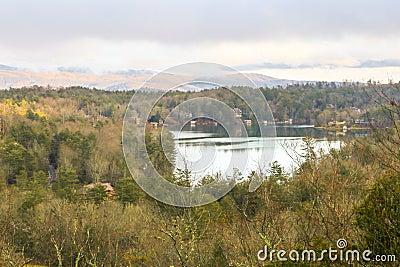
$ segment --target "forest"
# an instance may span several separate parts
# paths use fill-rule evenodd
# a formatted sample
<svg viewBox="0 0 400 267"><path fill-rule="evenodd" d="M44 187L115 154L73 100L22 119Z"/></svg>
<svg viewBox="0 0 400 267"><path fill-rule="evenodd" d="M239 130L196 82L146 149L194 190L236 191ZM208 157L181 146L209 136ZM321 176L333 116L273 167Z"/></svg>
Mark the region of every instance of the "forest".
<svg viewBox="0 0 400 267"><path fill-rule="evenodd" d="M289 249L321 251L335 246L338 239L346 238L349 249L370 250L375 255L395 255L400 260L400 126L400 84L310 83L274 88L260 88L268 102L277 123L291 119L294 123L324 125L333 120L348 121L363 120L369 123L371 131L368 136L346 139L340 150L333 149L324 155L316 151L313 138L304 137L301 157L296 172L290 173L274 162L256 192L248 192L248 181L239 182L230 193L213 203L201 207L179 208L160 203L148 196L135 182L125 163L121 143L124 112L135 91L108 91L78 87L56 88L36 86L0 90L0 266L312 266L344 266L383 266L378 262L333 262L327 259L317 263L285 261L259 261L256 253L266 246L271 250ZM170 92L156 104L152 120L163 119L178 103L194 97L205 96L222 100L231 107L242 109L244 118L252 118L251 110L226 88L195 92ZM160 131L151 131L146 138L146 147L153 164L173 182L190 186L183 173L175 175L159 139ZM398 266L398 262L386 262L385 266Z"/></svg>

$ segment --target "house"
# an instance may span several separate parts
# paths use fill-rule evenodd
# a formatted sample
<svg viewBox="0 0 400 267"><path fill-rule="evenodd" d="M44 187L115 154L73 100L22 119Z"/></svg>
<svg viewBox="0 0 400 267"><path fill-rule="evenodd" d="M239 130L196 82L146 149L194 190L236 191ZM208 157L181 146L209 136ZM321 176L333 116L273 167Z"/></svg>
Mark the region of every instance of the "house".
<svg viewBox="0 0 400 267"><path fill-rule="evenodd" d="M150 128L157 129L158 127L158 122L149 122L149 124Z"/></svg>
<svg viewBox="0 0 400 267"><path fill-rule="evenodd" d="M328 123L328 126L331 127L342 127L346 125L346 121L332 121Z"/></svg>
<svg viewBox="0 0 400 267"><path fill-rule="evenodd" d="M83 191L84 191L85 194L87 191L92 189L98 186L102 186L104 187L107 194L109 198L114 198L115 196L115 191L113 186L109 183L92 183L85 186Z"/></svg>
<svg viewBox="0 0 400 267"><path fill-rule="evenodd" d="M247 120L243 120L244 124L250 126L248 125L252 125L252 121L248 119Z"/></svg>
<svg viewBox="0 0 400 267"><path fill-rule="evenodd" d="M242 116L242 111L238 108L234 108L235 117L237 118L241 118Z"/></svg>
<svg viewBox="0 0 400 267"><path fill-rule="evenodd" d="M184 113L184 118L188 119L193 117L193 114L189 112L190 113Z"/></svg>
<svg viewBox="0 0 400 267"><path fill-rule="evenodd" d="M135 117L133 118L136 124L139 125L141 124L141 118L137 117Z"/></svg>

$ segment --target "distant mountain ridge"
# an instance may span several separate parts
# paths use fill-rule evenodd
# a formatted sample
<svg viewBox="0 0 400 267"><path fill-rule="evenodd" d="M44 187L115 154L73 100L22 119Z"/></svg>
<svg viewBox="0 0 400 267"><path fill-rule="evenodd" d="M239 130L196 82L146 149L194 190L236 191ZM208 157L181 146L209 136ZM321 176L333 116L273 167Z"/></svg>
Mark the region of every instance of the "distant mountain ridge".
<svg viewBox="0 0 400 267"><path fill-rule="evenodd" d="M8 71L13 70L17 70L17 68L5 65L0 64L0 71L3 70Z"/></svg>
<svg viewBox="0 0 400 267"><path fill-rule="evenodd" d="M125 90L138 89L157 72L150 70L135 70L131 69L127 70L113 71L106 72L99 74L93 73L90 69L75 67L60 67L52 71L34 71L0 64L0 89L26 87L36 85L45 86L49 85L55 87L80 86L114 91L121 90ZM251 79L258 87L267 87L286 86L289 84L298 83L298 81L275 78L260 74L252 73L244 74ZM229 86L240 86L240 80L232 76L227 78L224 85ZM175 85L179 79L173 75L165 75L165 84ZM160 89L160 85L148 83L145 88L152 89ZM188 86L184 89L191 90L197 90L201 87L192 86Z"/></svg>

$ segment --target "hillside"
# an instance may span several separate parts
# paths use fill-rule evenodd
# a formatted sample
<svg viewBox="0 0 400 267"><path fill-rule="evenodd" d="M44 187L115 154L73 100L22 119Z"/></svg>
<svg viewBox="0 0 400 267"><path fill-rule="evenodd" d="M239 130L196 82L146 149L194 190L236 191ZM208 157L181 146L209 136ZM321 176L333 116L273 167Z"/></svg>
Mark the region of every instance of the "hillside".
<svg viewBox="0 0 400 267"><path fill-rule="evenodd" d="M115 91L118 90L128 90L140 88L146 81L152 77L155 72L146 70L133 70L106 72L98 74L87 69L60 67L56 70L50 71L34 71L27 69L22 69L4 65L0 65L0 88L15 88L26 87L34 85L45 86L49 85L53 87L81 86L91 88L95 88ZM260 74L245 74L255 83L257 87L265 87L284 86L295 83L295 81L274 78ZM173 75L164 75L165 84L176 85L180 78ZM242 85L237 77L229 76L223 85L232 86L236 85L238 86ZM161 85L149 83L147 87L153 89L160 89ZM193 86L186 89L197 90Z"/></svg>

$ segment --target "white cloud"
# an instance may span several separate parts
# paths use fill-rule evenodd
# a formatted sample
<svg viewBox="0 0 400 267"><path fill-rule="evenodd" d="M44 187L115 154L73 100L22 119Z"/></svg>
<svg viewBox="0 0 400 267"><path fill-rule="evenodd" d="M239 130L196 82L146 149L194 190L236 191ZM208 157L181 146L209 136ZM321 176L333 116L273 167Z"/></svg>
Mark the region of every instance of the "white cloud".
<svg viewBox="0 0 400 267"><path fill-rule="evenodd" d="M247 65L245 69L270 71L275 70L278 77L291 78L279 74L298 73L307 70L314 79L322 79L330 75L336 78L342 73L331 70L350 66L369 67L379 65L383 68L373 68L373 73L378 72L381 77L385 71L384 67L396 67L393 63L400 58L400 17L397 13L400 8L400 2L393 0L374 1L314 0L278 0L266 1L260 0L240 1L214 0L192 1L175 0L165 1L101 0L71 1L44 0L8 0L2 2L0 13L0 64L41 68L56 68L60 66L89 68L95 71L135 68L160 70L180 63L196 61L209 61L234 66ZM354 70L342 72L344 76L350 73L361 77Z"/></svg>

